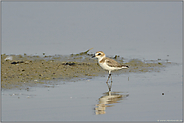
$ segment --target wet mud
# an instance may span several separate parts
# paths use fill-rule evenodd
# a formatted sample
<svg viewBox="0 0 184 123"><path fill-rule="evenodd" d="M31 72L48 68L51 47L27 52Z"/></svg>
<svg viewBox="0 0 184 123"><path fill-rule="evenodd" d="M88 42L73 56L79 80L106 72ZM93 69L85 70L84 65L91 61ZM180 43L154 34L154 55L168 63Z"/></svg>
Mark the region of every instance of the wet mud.
<svg viewBox="0 0 184 123"><path fill-rule="evenodd" d="M10 55L2 54L1 57L1 85L2 89L15 89L13 88L22 89L26 89L31 86L39 86L41 85L46 86L44 85L48 83L51 84L58 84L59 81L73 81L71 82L77 81L83 79L91 79L96 76L107 76L108 72L104 70L98 65L97 61L98 60L90 57L94 54L88 54L89 49L88 51L79 53L80 54L71 54L67 56L59 55L47 56L44 52L42 56L34 55L26 55L28 54L20 55ZM124 64L129 66L129 69L125 69L117 71L115 71L111 74L117 74L135 72L133 73L142 72L158 72L160 71L169 64L172 64L166 60L160 60L162 59L154 60L144 60L144 61L137 59L132 59L128 60L116 55L113 57L109 57L114 59L120 63L120 64Z"/></svg>

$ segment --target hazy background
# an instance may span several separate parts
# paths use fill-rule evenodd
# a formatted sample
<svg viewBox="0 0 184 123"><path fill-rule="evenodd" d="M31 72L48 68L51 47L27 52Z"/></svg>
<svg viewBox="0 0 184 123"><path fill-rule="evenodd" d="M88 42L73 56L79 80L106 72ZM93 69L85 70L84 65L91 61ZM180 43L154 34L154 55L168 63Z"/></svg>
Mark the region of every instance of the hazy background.
<svg viewBox="0 0 184 123"><path fill-rule="evenodd" d="M131 95L124 100L112 107L108 107L105 115L95 116L94 109L100 98L107 89L106 83L107 75L103 77L99 76L92 79L75 82L67 82L56 87L46 88L30 88L31 91L17 90L3 91L2 110L2 117L3 121L54 121L71 120L78 121L82 120L101 121L137 121L182 120L182 28L182 2L2 2L2 53L11 54L36 54L40 55L44 52L48 55L52 55L56 54L67 55L84 51L93 47L90 54L100 50L105 52L109 56L119 55L128 59L136 58L152 60L162 59L163 61L167 59L172 62L176 62L180 64L171 64L157 72L135 73L122 74L118 75L113 75L113 86L112 90L118 92L127 92Z"/></svg>
<svg viewBox="0 0 184 123"><path fill-rule="evenodd" d="M149 59L168 58L168 54L171 61L182 62L182 2L2 2L2 53L11 54L37 54L41 55L44 51L48 55L60 54L67 55L84 51L93 47L94 49L90 52L103 51L108 55L118 55L129 58L140 58Z"/></svg>

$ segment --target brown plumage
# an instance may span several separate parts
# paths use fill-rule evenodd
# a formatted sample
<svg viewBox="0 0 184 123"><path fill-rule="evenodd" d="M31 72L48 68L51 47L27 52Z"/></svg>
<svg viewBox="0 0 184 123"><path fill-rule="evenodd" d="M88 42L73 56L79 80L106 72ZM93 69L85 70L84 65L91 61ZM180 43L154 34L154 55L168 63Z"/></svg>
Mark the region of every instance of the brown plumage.
<svg viewBox="0 0 184 123"><path fill-rule="evenodd" d="M114 60L107 57L106 57L100 61L100 63L105 62L106 59L106 63L111 67L120 67L124 66L120 64Z"/></svg>

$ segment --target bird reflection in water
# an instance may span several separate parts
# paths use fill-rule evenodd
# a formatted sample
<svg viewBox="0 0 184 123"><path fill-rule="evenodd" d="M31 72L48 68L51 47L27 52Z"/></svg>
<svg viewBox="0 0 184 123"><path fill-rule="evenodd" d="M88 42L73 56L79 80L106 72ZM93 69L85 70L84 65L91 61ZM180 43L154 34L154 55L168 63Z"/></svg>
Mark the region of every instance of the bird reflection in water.
<svg viewBox="0 0 184 123"><path fill-rule="evenodd" d="M103 96L99 98L99 101L97 105L96 104L95 113L96 115L103 114L107 113L106 112L106 108L109 107L113 107L114 105L112 104L117 103L118 103L125 98L129 96L129 95L128 93L118 92L111 92L112 83L112 82L110 83L111 85L108 85L109 91L104 93L103 92Z"/></svg>

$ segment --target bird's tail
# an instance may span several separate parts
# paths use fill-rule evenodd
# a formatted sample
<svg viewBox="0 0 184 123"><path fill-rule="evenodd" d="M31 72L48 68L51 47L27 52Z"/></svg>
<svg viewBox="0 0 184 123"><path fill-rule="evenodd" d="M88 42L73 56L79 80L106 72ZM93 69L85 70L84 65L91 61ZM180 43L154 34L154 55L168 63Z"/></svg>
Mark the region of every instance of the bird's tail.
<svg viewBox="0 0 184 123"><path fill-rule="evenodd" d="M122 65L122 68L128 68L130 67L126 65Z"/></svg>

